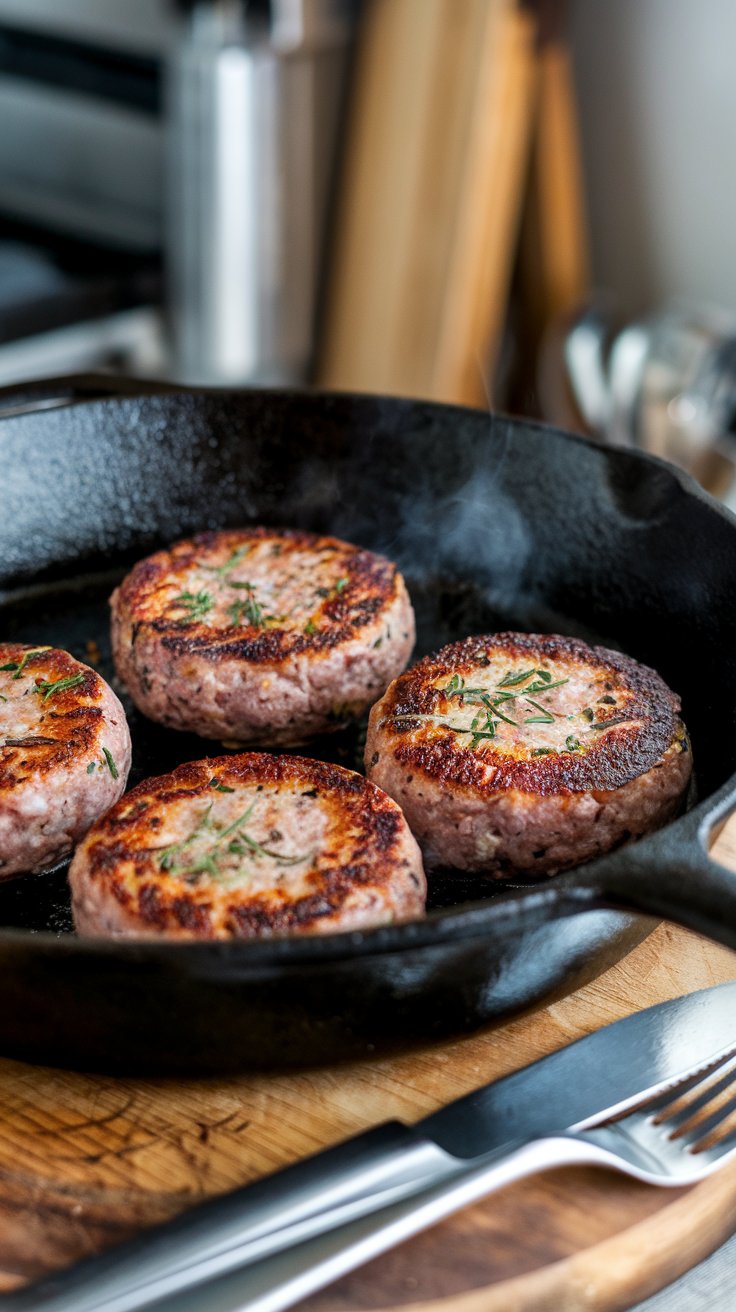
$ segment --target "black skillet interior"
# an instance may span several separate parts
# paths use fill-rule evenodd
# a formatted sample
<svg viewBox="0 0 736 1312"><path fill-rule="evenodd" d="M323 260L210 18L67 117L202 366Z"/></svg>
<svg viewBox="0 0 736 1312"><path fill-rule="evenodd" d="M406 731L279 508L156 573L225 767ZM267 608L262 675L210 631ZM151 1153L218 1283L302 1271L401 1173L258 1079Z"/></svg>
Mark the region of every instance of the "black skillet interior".
<svg viewBox="0 0 736 1312"><path fill-rule="evenodd" d="M736 737L723 716L736 691L736 525L672 468L628 452L612 452L541 426L423 402L281 392L161 392L17 415L0 423L0 609L3 637L64 646L111 677L106 601L126 566L145 552L196 529L260 523L325 530L396 558L406 577L418 617L418 655L468 633L512 628L574 634L615 646L656 667L680 694L693 742L698 795L705 800L725 789L736 768ZM176 945L84 942L72 935L64 870L0 885L0 979L6 998L0 1048L36 1059L107 1068L207 1071L330 1060L372 1051L375 1046L458 1031L564 992L604 969L640 939L651 923L596 906L637 904L628 871L650 890L640 908L666 914L672 889L662 888L661 866L684 848L678 826L607 859L602 883L591 866L530 892L443 873L432 879L428 921L359 935L253 944ZM133 782L186 760L222 753L222 746L153 726L128 705L134 744ZM314 742L308 752L359 768L362 727ZM720 884L699 928L736 915ZM686 845L695 881L712 876L689 826Z"/></svg>

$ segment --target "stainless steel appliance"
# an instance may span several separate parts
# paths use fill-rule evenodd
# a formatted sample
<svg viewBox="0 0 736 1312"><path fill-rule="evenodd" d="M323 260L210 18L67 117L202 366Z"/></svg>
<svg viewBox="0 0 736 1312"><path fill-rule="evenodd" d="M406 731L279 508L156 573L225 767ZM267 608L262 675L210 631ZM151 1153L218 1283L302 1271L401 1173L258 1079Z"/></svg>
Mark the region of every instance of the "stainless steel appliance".
<svg viewBox="0 0 736 1312"><path fill-rule="evenodd" d="M303 381L308 376L320 266L351 34L358 0L0 0L0 381L104 365L201 382ZM2 270L12 268L20 241L20 264L29 269L36 309L19 334L17 317L2 315L9 285ZM60 322L60 281L75 286L66 322ZM117 285L102 315L96 295L100 279ZM55 311L50 321L46 312L53 284ZM14 315L20 294L14 277Z"/></svg>

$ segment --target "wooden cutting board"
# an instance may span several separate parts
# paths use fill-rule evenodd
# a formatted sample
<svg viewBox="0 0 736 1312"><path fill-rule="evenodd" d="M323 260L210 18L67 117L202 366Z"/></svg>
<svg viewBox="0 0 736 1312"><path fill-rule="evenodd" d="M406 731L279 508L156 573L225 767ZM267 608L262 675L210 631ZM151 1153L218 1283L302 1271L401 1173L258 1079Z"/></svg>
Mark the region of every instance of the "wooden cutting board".
<svg viewBox="0 0 736 1312"><path fill-rule="evenodd" d="M473 1036L386 1059L296 1074L193 1081L137 1080L77 1074L0 1060L0 1288L9 1288L113 1243L208 1196L234 1187L389 1117L414 1120L473 1087L508 1072L623 1015L669 997L736 977L736 955L667 924L658 926L639 948L592 984L549 1007ZM593 1171L567 1170L524 1183L466 1211L346 1279L308 1302L312 1312L412 1308L414 1312L496 1312L627 1308L701 1260L736 1229L736 1164L690 1190L664 1192ZM736 867L736 841L726 829L717 844L721 858Z"/></svg>

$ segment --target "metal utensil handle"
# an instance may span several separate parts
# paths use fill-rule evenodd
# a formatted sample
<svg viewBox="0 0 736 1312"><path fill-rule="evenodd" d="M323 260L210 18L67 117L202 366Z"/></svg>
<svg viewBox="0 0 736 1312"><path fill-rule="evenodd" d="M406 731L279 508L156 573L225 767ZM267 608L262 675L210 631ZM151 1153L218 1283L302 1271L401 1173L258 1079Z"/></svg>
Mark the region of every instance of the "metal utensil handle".
<svg viewBox="0 0 736 1312"><path fill-rule="evenodd" d="M452 1159L434 1144L398 1122L388 1122L250 1185L204 1204L109 1251L54 1274L26 1288L0 1296L0 1308L5 1312L95 1312L102 1307L118 1312L143 1306L192 1281L179 1273L221 1257L224 1270L236 1265L227 1259L228 1250L252 1248L254 1258L277 1252L295 1242L291 1233L318 1216L330 1213L358 1198L365 1198L365 1207L376 1206L392 1191L417 1190L446 1170Z"/></svg>
<svg viewBox="0 0 736 1312"><path fill-rule="evenodd" d="M211 1312L278 1312L311 1295L337 1279L466 1206L525 1177L563 1165L620 1165L615 1157L597 1145L576 1136L562 1135L526 1143L513 1150L503 1149L475 1167L465 1168L452 1178L368 1216L324 1233L279 1255L253 1264L206 1287L206 1308ZM157 1312L172 1312L182 1306L179 1297L175 1304L168 1299L157 1305ZM109 1312L103 1305L95 1312Z"/></svg>

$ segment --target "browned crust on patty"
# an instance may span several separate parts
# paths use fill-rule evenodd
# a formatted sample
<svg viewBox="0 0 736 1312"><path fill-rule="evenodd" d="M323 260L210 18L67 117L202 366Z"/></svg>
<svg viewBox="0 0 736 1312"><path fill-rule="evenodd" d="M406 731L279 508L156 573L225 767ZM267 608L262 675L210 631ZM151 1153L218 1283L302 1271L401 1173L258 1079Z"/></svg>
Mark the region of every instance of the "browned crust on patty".
<svg viewBox="0 0 736 1312"><path fill-rule="evenodd" d="M679 716L679 700L654 671L617 652L562 636L506 633L467 638L422 661L395 681L370 713L366 746L366 767L370 777L398 801L422 849L427 868L442 866L478 871L493 878L547 876L603 854L666 824L681 807L693 767L688 738Z"/></svg>
<svg viewBox="0 0 736 1312"><path fill-rule="evenodd" d="M95 749L104 718L102 704L108 687L98 674L63 650L55 648L35 648L27 644L1 643L0 648L0 681L3 673L9 681L8 693L33 681L39 691L29 695L39 698L37 705L41 718L38 730L17 737L0 734L0 791L16 788L32 774L40 779L70 764L76 757L90 755ZM64 680L76 680L72 686L55 691L51 689L40 691L40 686L58 684ZM4 707L9 705L0 686ZM16 667L12 670L1 670L7 665Z"/></svg>
<svg viewBox="0 0 736 1312"><path fill-rule="evenodd" d="M401 580L395 565L385 558L336 539L299 530L259 528L203 533L161 551L135 565L118 590L117 606L131 615L136 641L142 628L151 629L174 655L198 654L213 662L233 658L253 664L280 662L298 653L322 653L358 635L398 594ZM220 568L239 550L269 543L279 569L287 569L305 551L319 553L325 574L335 577L332 586L324 586L325 580L315 575L313 591L305 614L300 608L298 619L265 616L258 626L243 616L238 624L226 624L216 630L207 618L191 619L172 603L181 592L188 575L204 560L206 567ZM247 574L247 558L233 568ZM234 603L243 594L231 593Z"/></svg>
<svg viewBox="0 0 736 1312"><path fill-rule="evenodd" d="M116 670L137 706L154 721L229 743L272 748L302 744L314 735L342 728L371 705L408 661L414 644L414 616L404 581L392 561L336 539L294 530L251 529L204 533L138 563L112 596L112 647Z"/></svg>
<svg viewBox="0 0 736 1312"><path fill-rule="evenodd" d="M137 786L96 824L76 853L70 872L75 918L82 933L166 934L186 938L247 938L285 934L320 933L422 915L426 887L418 848L397 805L364 777L337 766L300 757L245 753L190 763ZM267 846L271 856L286 857L282 849L309 842L310 824L316 824L321 838L316 850L289 856L284 865L268 856L254 860L248 842ZM280 803L289 808L291 832L262 831L279 814ZM228 844L232 839L243 851L231 858ZM171 826L178 826L176 842L171 843Z"/></svg>
<svg viewBox="0 0 736 1312"><path fill-rule="evenodd" d="M96 818L122 796L131 760L130 736L123 708L110 687L96 672L61 649L5 642L0 645L0 880L48 869L69 853Z"/></svg>
<svg viewBox="0 0 736 1312"><path fill-rule="evenodd" d="M682 729L678 714L680 701L655 671L620 653L564 636L505 633L470 637L423 659L395 680L371 714L372 725L378 726L396 761L448 785L456 785L483 797L509 789L541 795L615 790L653 768ZM583 752L572 750L534 756L530 745L501 750L485 740L480 751L467 747L468 738L440 731L416 717L427 715L449 717L458 702L442 690L454 674L469 676L498 652L508 659L510 668L522 663L543 668L570 662L589 669L600 688L600 697L615 697L615 704L591 698L596 735Z"/></svg>

